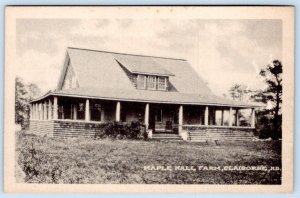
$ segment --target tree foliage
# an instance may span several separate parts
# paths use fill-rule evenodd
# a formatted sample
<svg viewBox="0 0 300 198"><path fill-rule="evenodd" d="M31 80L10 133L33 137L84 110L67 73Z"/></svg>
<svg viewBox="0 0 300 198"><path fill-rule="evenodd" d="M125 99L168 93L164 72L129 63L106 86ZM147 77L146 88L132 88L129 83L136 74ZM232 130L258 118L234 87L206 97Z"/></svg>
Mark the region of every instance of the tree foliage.
<svg viewBox="0 0 300 198"><path fill-rule="evenodd" d="M22 78L18 77L16 77L15 82L15 122L16 124L20 124L22 128L25 128L27 124L30 117L29 115L30 111L29 106L29 101L38 96L41 92L38 86L32 83L28 84L26 84Z"/></svg>
<svg viewBox="0 0 300 198"><path fill-rule="evenodd" d="M260 76L264 77L265 81L268 86L262 93L263 93L262 101L264 102L269 101L272 103L272 106L275 114L280 114L282 99L282 65L280 61L276 60L274 60L272 64L267 66L266 69L262 69L260 72Z"/></svg>
<svg viewBox="0 0 300 198"><path fill-rule="evenodd" d="M234 85L230 88L229 93L232 99L236 101L244 101L249 99L249 94L251 94L251 90L246 87L248 86L241 84L236 84L238 83L234 84L232 84Z"/></svg>
<svg viewBox="0 0 300 198"><path fill-rule="evenodd" d="M282 114L281 110L282 100L282 64L279 60L275 60L265 68L260 71L260 77L261 75L264 79L267 85L266 89L260 92L260 93L255 97L260 98L261 102L268 103L271 107L262 112L263 116L267 118L269 118L269 130L272 131L271 137L275 139L281 138L282 134L282 130L281 126L282 122Z"/></svg>
<svg viewBox="0 0 300 198"><path fill-rule="evenodd" d="M261 70L259 74L264 80L266 84L266 88L259 90L251 90L247 88L247 86L240 84L235 84L230 88L229 93L233 100L238 101L250 101L264 103L269 108L265 108L257 112L257 124L258 133L260 137L265 138L271 137L275 139L281 138L282 128L281 130L282 117L281 113L282 95L282 63L278 60L274 60L271 64L267 65L264 69Z"/></svg>

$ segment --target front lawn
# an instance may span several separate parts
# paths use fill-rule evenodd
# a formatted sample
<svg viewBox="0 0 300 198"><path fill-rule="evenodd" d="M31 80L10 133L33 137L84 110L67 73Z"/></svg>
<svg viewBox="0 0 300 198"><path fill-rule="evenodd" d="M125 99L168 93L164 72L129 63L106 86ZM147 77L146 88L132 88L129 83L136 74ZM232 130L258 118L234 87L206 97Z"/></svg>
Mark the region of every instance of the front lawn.
<svg viewBox="0 0 300 198"><path fill-rule="evenodd" d="M16 150L18 158L17 168L20 172L16 174L17 181L45 183L115 183L135 184L140 183L153 184L281 184L281 162L281 142L277 141L226 143L222 143L219 145L200 143L178 142L168 142L133 140L120 140L102 139L98 140L79 138L62 139L56 138L42 137L26 134L26 131L17 132L16 141ZM238 166L251 168L256 170L241 170ZM272 165L276 170L269 170ZM267 171L263 168L267 167Z"/></svg>

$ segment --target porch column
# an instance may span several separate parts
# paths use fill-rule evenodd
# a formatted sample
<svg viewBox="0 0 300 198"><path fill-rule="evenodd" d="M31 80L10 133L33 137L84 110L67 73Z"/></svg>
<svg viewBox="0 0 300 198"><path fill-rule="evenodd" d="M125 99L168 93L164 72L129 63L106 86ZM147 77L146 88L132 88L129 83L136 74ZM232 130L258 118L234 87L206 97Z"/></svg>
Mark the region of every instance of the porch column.
<svg viewBox="0 0 300 198"><path fill-rule="evenodd" d="M48 120L51 120L52 118L52 104L50 98L48 101Z"/></svg>
<svg viewBox="0 0 300 198"><path fill-rule="evenodd" d="M229 114L229 126L232 126L232 107L230 107Z"/></svg>
<svg viewBox="0 0 300 198"><path fill-rule="evenodd" d="M31 120L34 119L34 104L31 103L31 108L30 112L31 112L30 116L32 116L30 118Z"/></svg>
<svg viewBox="0 0 300 198"><path fill-rule="evenodd" d="M73 112L74 120L77 120L77 106L75 105L73 105Z"/></svg>
<svg viewBox="0 0 300 198"><path fill-rule="evenodd" d="M42 103L39 103L39 119L42 120L43 120L43 112Z"/></svg>
<svg viewBox="0 0 300 198"><path fill-rule="evenodd" d="M48 114L47 109L47 105L46 100L43 105L43 116L44 120L47 120L47 112Z"/></svg>
<svg viewBox="0 0 300 198"><path fill-rule="evenodd" d="M37 116L35 116L38 121L39 119L39 105L37 102L35 105L35 109L36 113L35 111L36 115Z"/></svg>
<svg viewBox="0 0 300 198"><path fill-rule="evenodd" d="M38 111L39 115L39 120L42 120L42 108L41 103L38 103L38 107L39 113Z"/></svg>
<svg viewBox="0 0 300 198"><path fill-rule="evenodd" d="M37 119L37 106L38 105L34 104L34 119Z"/></svg>
<svg viewBox="0 0 300 198"><path fill-rule="evenodd" d="M180 105L179 110L179 117L178 115L179 119L179 122L178 120L179 125L178 129L179 133L180 134L182 130L183 120L183 105Z"/></svg>
<svg viewBox="0 0 300 198"><path fill-rule="evenodd" d="M208 120L209 116L209 110L207 105L205 108L205 119L204 120L205 126L208 126L208 122L209 118Z"/></svg>
<svg viewBox="0 0 300 198"><path fill-rule="evenodd" d="M32 104L29 104L30 114L30 120L34 119L33 118L33 108Z"/></svg>
<svg viewBox="0 0 300 198"><path fill-rule="evenodd" d="M116 122L119 122L120 120L121 109L121 105L119 101L118 101L116 105Z"/></svg>
<svg viewBox="0 0 300 198"><path fill-rule="evenodd" d="M53 119L58 119L58 98L56 97L54 97L53 108Z"/></svg>
<svg viewBox="0 0 300 198"><path fill-rule="evenodd" d="M255 108L252 108L251 119L251 127L253 127L254 129L255 125Z"/></svg>
<svg viewBox="0 0 300 198"><path fill-rule="evenodd" d="M89 99L86 99L85 112L85 121L90 121L90 108Z"/></svg>
<svg viewBox="0 0 300 198"><path fill-rule="evenodd" d="M149 103L147 103L145 107L145 112L144 123L147 131L149 124Z"/></svg>
<svg viewBox="0 0 300 198"><path fill-rule="evenodd" d="M236 109L236 126L239 126L240 125L239 120L239 109Z"/></svg>
<svg viewBox="0 0 300 198"><path fill-rule="evenodd" d="M221 113L221 125L224 126L224 108L222 108Z"/></svg>

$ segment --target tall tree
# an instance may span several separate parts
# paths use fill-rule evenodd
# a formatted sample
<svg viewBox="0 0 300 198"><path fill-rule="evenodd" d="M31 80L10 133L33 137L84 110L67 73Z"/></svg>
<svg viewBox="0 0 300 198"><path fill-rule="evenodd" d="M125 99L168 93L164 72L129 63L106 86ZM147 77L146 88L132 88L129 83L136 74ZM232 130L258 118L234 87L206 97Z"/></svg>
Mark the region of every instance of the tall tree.
<svg viewBox="0 0 300 198"><path fill-rule="evenodd" d="M269 102L272 106L269 112L273 116L274 138L281 138L282 128L281 130L282 117L281 113L282 95L282 63L278 60L273 60L272 64L268 64L266 68L261 70L260 72L260 76L264 78L267 85L267 87L260 95L261 98L263 102Z"/></svg>
<svg viewBox="0 0 300 198"><path fill-rule="evenodd" d="M237 101L241 101L248 100L249 98L249 93L251 92L247 87L247 86L240 84L236 84L238 83L234 84L233 84L229 91L229 93L233 100Z"/></svg>
<svg viewBox="0 0 300 198"><path fill-rule="evenodd" d="M22 128L25 128L27 123L28 123L30 117L29 115L30 111L29 106L29 101L35 98L40 95L41 92L39 87L35 84L31 83L27 84L26 85L22 78L18 77L16 77L15 82L15 122L16 124L20 124Z"/></svg>
<svg viewBox="0 0 300 198"><path fill-rule="evenodd" d="M27 85L28 91L28 99L31 100L41 95L41 91L39 87L35 84L34 83L30 83Z"/></svg>
<svg viewBox="0 0 300 198"><path fill-rule="evenodd" d="M27 93L26 87L22 78L18 77L16 77L15 82L15 123L20 125L23 126L27 115L28 115L28 109L27 104L28 100L27 96L28 92Z"/></svg>

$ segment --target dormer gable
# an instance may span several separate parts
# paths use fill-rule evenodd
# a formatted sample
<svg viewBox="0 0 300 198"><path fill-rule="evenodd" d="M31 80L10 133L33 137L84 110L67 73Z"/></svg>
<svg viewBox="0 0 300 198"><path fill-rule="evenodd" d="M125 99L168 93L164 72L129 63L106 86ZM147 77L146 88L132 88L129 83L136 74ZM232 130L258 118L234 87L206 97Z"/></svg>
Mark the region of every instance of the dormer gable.
<svg viewBox="0 0 300 198"><path fill-rule="evenodd" d="M132 57L128 56L126 57L119 55L118 55L114 58L125 72L132 83L136 89L152 90L163 91L168 91L169 83L169 76L173 76L175 75L162 67L161 65L150 58L146 57L147 58L143 57L140 61L139 58L134 56Z"/></svg>

